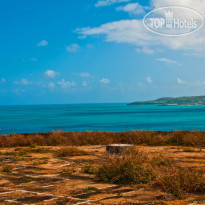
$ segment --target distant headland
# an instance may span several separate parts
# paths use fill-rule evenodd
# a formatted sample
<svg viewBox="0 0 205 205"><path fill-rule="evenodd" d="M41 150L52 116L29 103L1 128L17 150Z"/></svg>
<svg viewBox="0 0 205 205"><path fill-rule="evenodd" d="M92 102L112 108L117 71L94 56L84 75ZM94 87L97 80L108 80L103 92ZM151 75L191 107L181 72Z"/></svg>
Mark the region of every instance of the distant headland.
<svg viewBox="0 0 205 205"><path fill-rule="evenodd" d="M192 96L188 97L180 97L176 98L170 97L165 97L154 100L146 101L136 102L130 103L127 105L141 105L152 104L156 104L164 106L168 106L181 105L205 105L205 96Z"/></svg>

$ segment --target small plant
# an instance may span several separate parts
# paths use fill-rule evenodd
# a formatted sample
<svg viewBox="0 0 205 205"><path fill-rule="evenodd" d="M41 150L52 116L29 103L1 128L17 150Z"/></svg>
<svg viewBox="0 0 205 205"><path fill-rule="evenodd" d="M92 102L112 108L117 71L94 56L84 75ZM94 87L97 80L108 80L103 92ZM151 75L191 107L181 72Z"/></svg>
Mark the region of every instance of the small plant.
<svg viewBox="0 0 205 205"><path fill-rule="evenodd" d="M56 152L57 157L61 157L76 156L80 156L87 155L87 152L82 150L80 150L74 147L70 148L62 148L56 151Z"/></svg>
<svg viewBox="0 0 205 205"><path fill-rule="evenodd" d="M32 149L33 149L37 147L37 145L36 144L32 144L28 147Z"/></svg>
<svg viewBox="0 0 205 205"><path fill-rule="evenodd" d="M5 165L4 167L3 165L2 172L11 172L12 171L12 167L7 165Z"/></svg>
<svg viewBox="0 0 205 205"><path fill-rule="evenodd" d="M19 150L17 154L19 156L23 156L28 154L28 150L23 148L19 149Z"/></svg>
<svg viewBox="0 0 205 205"><path fill-rule="evenodd" d="M33 181L33 179L29 178L24 178L22 181L22 183L28 183Z"/></svg>
<svg viewBox="0 0 205 205"><path fill-rule="evenodd" d="M84 190L87 192L93 191L97 191L98 189L95 187L88 187Z"/></svg>
<svg viewBox="0 0 205 205"><path fill-rule="evenodd" d="M88 174L95 174L95 169L93 167L89 166L85 166L82 170L83 173Z"/></svg>

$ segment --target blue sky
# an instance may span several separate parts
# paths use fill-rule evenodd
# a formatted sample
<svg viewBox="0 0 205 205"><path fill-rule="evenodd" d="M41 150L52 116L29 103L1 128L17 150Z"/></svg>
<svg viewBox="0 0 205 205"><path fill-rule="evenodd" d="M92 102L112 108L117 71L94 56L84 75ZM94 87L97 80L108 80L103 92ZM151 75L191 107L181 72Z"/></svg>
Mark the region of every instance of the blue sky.
<svg viewBox="0 0 205 205"><path fill-rule="evenodd" d="M193 8L203 15L205 14L205 0L188 1L184 0L153 0L149 1L119 0L33 0L0 0L0 23L1 27L0 38L0 105L29 104L87 103L124 102L152 99L169 96L205 95L205 31L204 27L193 34L181 37L171 37L161 36L152 33L143 27L142 20L146 13L155 8L170 5L178 5Z"/></svg>

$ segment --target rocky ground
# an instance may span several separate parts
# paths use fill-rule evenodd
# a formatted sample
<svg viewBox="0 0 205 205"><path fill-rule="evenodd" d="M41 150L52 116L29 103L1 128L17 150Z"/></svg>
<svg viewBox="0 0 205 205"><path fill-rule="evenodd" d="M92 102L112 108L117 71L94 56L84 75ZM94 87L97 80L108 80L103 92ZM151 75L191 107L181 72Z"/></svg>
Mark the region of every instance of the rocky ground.
<svg viewBox="0 0 205 205"><path fill-rule="evenodd" d="M84 156L76 156L59 158L53 153L60 147L37 147L41 149L34 148L35 152L26 153L20 149L16 148L4 148L0 149L0 204L74 204L147 204L161 204L179 205L191 204L189 205L205 204L205 196L201 195L189 195L189 197L183 200L179 200L170 194L161 191L145 185L140 185L126 186L102 183L92 174L85 174L83 170L90 166L94 166L100 163L104 160L106 155L105 146L82 146L77 148L87 151L88 155ZM198 148L193 148L162 146L158 147L139 146L136 147L152 154L160 153L175 160L178 165L192 167L201 170L205 173L205 151L203 148L200 152Z"/></svg>

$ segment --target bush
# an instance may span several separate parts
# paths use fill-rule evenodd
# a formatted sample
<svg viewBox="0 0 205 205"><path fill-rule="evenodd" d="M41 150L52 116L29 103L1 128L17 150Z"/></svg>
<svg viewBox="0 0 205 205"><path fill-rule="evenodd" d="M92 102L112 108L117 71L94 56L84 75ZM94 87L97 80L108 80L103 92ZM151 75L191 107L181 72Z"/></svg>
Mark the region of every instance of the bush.
<svg viewBox="0 0 205 205"><path fill-rule="evenodd" d="M94 168L90 166L85 166L82 170L83 173L88 174L95 174L95 172L96 172Z"/></svg>
<svg viewBox="0 0 205 205"><path fill-rule="evenodd" d="M147 183L154 179L155 177L154 173L151 166L150 165L146 163L147 159L146 155L145 155L141 152L137 151L135 152L131 152L122 156L116 155L112 156L108 156L107 160L103 164L98 167L96 175L104 182L120 184L132 184L143 183Z"/></svg>
<svg viewBox="0 0 205 205"><path fill-rule="evenodd" d="M177 168L173 168L171 169L167 169L164 173L164 175L162 171L162 175L157 178L156 183L163 191L170 193L177 197L181 199L185 197L187 193L200 193L205 194L205 180L202 175L203 174L195 170L186 168L187 169Z"/></svg>

